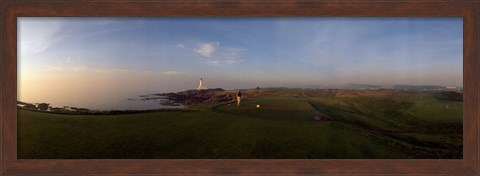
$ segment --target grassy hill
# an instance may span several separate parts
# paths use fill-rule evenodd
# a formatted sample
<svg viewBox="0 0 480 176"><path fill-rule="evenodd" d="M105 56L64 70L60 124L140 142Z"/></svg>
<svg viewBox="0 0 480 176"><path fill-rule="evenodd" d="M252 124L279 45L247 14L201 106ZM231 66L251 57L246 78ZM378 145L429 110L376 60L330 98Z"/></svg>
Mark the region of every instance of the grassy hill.
<svg viewBox="0 0 480 176"><path fill-rule="evenodd" d="M115 115L74 115L56 114L18 109L18 158L24 159L31 158L121 158L125 159L144 158L216 158L240 159L269 158L282 159L291 158L306 159L310 158L327 159L360 158L462 158L462 102L440 99L431 92L367 91L292 89L253 89L244 91L246 98L238 108L235 103L208 103L193 105L187 112L182 110ZM312 118L316 113L325 116L329 120L316 120Z"/></svg>

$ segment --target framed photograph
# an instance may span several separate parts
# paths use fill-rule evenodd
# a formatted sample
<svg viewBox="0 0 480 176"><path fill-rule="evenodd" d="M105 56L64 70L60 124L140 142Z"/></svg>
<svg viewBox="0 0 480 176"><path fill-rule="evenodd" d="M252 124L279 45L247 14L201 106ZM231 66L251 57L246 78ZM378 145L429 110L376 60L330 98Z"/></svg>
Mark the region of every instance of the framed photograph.
<svg viewBox="0 0 480 176"><path fill-rule="evenodd" d="M120 175L161 174L293 174L426 174L479 175L478 154L479 82L479 2L473 1L335 2L283 1L178 1L119 1L67 1L7 1L2 3L1 63L2 99L1 171L3 175L98 174Z"/></svg>

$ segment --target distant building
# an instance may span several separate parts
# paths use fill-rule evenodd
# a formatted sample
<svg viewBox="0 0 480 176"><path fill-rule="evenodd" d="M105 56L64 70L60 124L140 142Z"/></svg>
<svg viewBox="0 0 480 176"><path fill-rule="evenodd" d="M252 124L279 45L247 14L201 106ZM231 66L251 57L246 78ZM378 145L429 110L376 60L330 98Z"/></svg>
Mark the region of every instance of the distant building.
<svg viewBox="0 0 480 176"><path fill-rule="evenodd" d="M446 87L446 90L451 91L453 91L459 93L463 93L463 88L461 87L457 87L449 86L451 87Z"/></svg>
<svg viewBox="0 0 480 176"><path fill-rule="evenodd" d="M208 89L208 87L204 85L203 84L203 80L204 79L200 78L199 85L197 89L198 90L204 90Z"/></svg>

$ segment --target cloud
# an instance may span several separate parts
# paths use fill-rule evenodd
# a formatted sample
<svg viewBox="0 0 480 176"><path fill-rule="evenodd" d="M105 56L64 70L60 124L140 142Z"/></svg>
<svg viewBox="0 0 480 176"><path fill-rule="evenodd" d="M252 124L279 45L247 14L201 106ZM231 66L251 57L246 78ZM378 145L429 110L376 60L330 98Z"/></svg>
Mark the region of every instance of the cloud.
<svg viewBox="0 0 480 176"><path fill-rule="evenodd" d="M102 67L90 66L82 64L78 62L73 58L69 56L65 57L67 58L57 61L58 62L45 63L40 66L45 72L63 72L60 74L66 74L78 72L85 73L93 73L114 74L125 73L142 72L140 71L122 68L106 67Z"/></svg>
<svg viewBox="0 0 480 176"><path fill-rule="evenodd" d="M162 74L170 76L173 76L178 75L183 73L179 71L165 71L167 72L162 72Z"/></svg>
<svg viewBox="0 0 480 176"><path fill-rule="evenodd" d="M175 45L175 47L180 48L185 48L184 44L180 43L180 44Z"/></svg>
<svg viewBox="0 0 480 176"><path fill-rule="evenodd" d="M229 48L220 46L220 42L207 42L205 43L201 43L198 48L194 49L194 52L201 55L202 56L200 59L202 64L214 66L226 66L241 62L243 62L243 59L241 59L242 54L244 50L239 48Z"/></svg>
<svg viewBox="0 0 480 176"><path fill-rule="evenodd" d="M19 45L20 53L27 55L32 55L40 53L48 49L52 45L62 39L62 36L58 35L59 30L61 29L61 25L58 21L50 20L42 18L37 19L25 18L20 18L18 27L19 33Z"/></svg>
<svg viewBox="0 0 480 176"><path fill-rule="evenodd" d="M81 65L77 63L73 63L71 57L66 57L65 61L61 61L56 63L43 65L43 71L48 72L60 72L63 74L67 74L79 72L82 73L108 74L133 74L154 75L175 76L184 74L184 72L179 71L175 70L165 71L139 70L122 68L108 67L100 67Z"/></svg>
<svg viewBox="0 0 480 176"><path fill-rule="evenodd" d="M45 71L49 71L66 72L78 72L97 73L125 73L130 71L126 69L113 68L103 67L98 67L78 66L68 66L50 65L45 65L44 68Z"/></svg>
<svg viewBox="0 0 480 176"><path fill-rule="evenodd" d="M219 46L219 42L215 42L217 43L204 43L200 44L198 48L194 49L195 52L205 57L212 57L217 49L215 48Z"/></svg>
<svg viewBox="0 0 480 176"><path fill-rule="evenodd" d="M230 65L244 61L242 60L205 60L204 63L208 65L217 66L225 66Z"/></svg>

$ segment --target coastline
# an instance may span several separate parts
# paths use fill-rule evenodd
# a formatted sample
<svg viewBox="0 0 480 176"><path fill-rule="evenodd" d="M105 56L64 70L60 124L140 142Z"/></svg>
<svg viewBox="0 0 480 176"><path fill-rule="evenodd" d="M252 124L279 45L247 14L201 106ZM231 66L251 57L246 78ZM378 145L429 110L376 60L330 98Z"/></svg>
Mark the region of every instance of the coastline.
<svg viewBox="0 0 480 176"><path fill-rule="evenodd" d="M48 103L30 103L19 101L17 101L17 108L20 109L38 112L57 114L82 115L106 115L129 114L170 111L180 111L184 112L195 111L199 111L189 107L191 107L197 104L208 103L218 103L232 101L234 98L234 94L230 91L224 90L220 88L215 89L197 90L189 90L178 92L152 94L150 95L140 95L141 99L138 101L152 101L159 100L158 105L165 106L164 108L146 109L127 109L123 110L119 109L103 110L95 110L87 108L63 106L64 107L53 107ZM135 100L130 98L126 101L133 101Z"/></svg>

